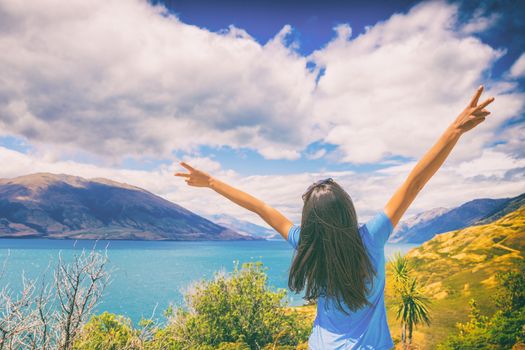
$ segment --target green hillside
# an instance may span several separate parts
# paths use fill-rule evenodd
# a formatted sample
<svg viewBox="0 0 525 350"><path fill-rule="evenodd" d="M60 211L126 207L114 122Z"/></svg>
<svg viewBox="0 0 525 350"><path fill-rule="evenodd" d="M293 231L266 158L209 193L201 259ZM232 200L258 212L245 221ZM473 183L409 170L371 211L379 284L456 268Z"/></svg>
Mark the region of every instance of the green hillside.
<svg viewBox="0 0 525 350"><path fill-rule="evenodd" d="M495 306L491 298L496 287L495 272L509 270L513 264L525 257L525 205L518 209L491 223L440 234L421 246L410 251L406 255L411 261L414 272L433 301L431 312L432 320L431 326L418 328L415 333L414 340L422 349L433 349L437 343L443 342L450 333L455 333L455 323L468 321L469 298L475 298L483 314L493 314ZM399 337L400 333L392 305L393 294L390 271L387 272L386 302L390 327L393 337Z"/></svg>

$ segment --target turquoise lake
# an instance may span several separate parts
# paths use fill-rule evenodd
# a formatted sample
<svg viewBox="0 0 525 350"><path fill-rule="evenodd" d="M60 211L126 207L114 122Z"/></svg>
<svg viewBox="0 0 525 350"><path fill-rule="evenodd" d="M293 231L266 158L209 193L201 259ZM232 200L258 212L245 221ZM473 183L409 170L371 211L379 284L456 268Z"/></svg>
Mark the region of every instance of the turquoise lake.
<svg viewBox="0 0 525 350"><path fill-rule="evenodd" d="M104 249L106 245L110 262L109 267L112 271L110 284L106 289L102 301L94 312L107 311L127 316L135 323L143 317L150 317L156 308L154 318L162 319L162 313L171 302L176 306L183 305L184 290L194 281L213 278L215 272L221 271L232 272L235 259L240 263L254 261L262 261L267 270L269 285L273 288L287 288L288 272L294 250L285 240L265 241L193 241L189 242L173 241L168 242L150 241L88 241L29 239L0 239L0 268L7 259L4 275L0 280L0 288L8 283L11 289L16 291L21 288L22 274L30 278L38 277L44 273L51 274L60 252L65 260L84 249L92 249L95 244L97 248ZM386 244L385 251L387 259L397 252L405 253L419 244ZM297 306L303 304L302 296L288 291L289 305Z"/></svg>

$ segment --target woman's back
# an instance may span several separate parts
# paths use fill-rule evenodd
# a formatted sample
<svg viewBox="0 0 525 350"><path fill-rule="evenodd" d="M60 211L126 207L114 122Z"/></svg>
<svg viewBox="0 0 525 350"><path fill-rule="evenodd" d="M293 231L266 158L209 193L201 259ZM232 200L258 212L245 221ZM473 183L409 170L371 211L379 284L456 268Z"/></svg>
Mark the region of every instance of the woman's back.
<svg viewBox="0 0 525 350"><path fill-rule="evenodd" d="M189 185L199 187L208 187L239 205L257 214L293 245L297 252L290 268L288 287L298 293L306 287L306 299L319 299L318 312L309 342L311 349L388 349L393 346L386 320L384 300L385 272L384 246L389 236L417 195L429 180L441 166L461 136L481 123L491 113L485 109L495 98L490 98L479 104L479 99L483 89L481 85L465 108L446 129L437 141L417 163L406 179L386 203L383 210L361 227L357 227L357 218L352 200L346 191L331 178L321 180L311 184L303 195L302 230L279 211L262 201L182 162L180 164L189 170L189 174L179 173L174 175L184 177ZM333 307L333 302L322 297L323 290L329 295L343 296L336 300L337 308ZM345 305L355 311L347 315L338 308L345 310ZM369 280L374 284L373 291L366 293Z"/></svg>
<svg viewBox="0 0 525 350"><path fill-rule="evenodd" d="M371 305L352 312L348 307L345 307L346 314L339 310L332 298L318 297L317 314L308 343L310 349L390 349L394 346L387 323L384 299L385 275L385 263L384 246L393 229L391 221L382 210L365 224L359 227L359 231L372 263L377 272L370 292L367 297ZM300 226L293 224L288 235L288 242L297 250L300 236Z"/></svg>

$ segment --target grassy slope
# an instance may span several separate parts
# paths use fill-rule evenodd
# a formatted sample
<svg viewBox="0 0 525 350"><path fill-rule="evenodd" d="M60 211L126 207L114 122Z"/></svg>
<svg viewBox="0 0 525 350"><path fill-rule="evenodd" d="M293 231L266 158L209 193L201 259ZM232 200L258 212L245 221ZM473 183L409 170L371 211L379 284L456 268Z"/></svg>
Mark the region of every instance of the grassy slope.
<svg viewBox="0 0 525 350"><path fill-rule="evenodd" d="M414 342L422 349L434 349L437 343L444 341L449 334L456 331L455 326L456 322L464 322L468 320L469 307L468 300L475 297L483 314L490 314L494 312L495 307L491 297L496 288L495 272L510 269L514 261L525 258L525 205L496 221L485 225L475 226L440 234L417 248L410 250L407 254L414 267L414 272L433 301L431 312L432 322L431 326L420 326L414 332ZM393 293L390 272L387 268L387 283L385 294L389 325L393 339L400 338L400 324L395 318L395 312L393 302ZM315 305L294 308L304 314L307 321L312 323L315 316Z"/></svg>
<svg viewBox="0 0 525 350"><path fill-rule="evenodd" d="M441 234L419 247L408 252L407 256L413 264L415 273L428 295L433 298L432 313L433 322L430 327L420 327L415 334L415 342L425 349L434 349L436 344L445 340L448 334L455 331L455 323L467 321L469 310L468 299L476 298L482 313L491 314L496 310L491 298L497 286L494 276L496 272L510 269L514 262L525 257L525 205L498 220L485 225L474 226ZM394 308L392 304L392 284L388 282L391 273L387 273L386 299L389 322L393 335L399 336L399 325L395 320Z"/></svg>

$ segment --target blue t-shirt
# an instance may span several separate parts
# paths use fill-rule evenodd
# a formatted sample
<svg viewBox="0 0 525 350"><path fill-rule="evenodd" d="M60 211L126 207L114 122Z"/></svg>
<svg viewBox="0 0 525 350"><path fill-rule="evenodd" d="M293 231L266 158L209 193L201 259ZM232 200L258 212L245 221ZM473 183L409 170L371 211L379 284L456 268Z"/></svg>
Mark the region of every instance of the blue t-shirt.
<svg viewBox="0 0 525 350"><path fill-rule="evenodd" d="M366 223L360 226L359 230L364 244L369 253L373 265L377 272L373 285L373 289L369 292L368 299L373 306L364 307L356 311L349 310L346 304L342 302L343 308L351 314L347 315L338 310L332 298L318 297L317 313L308 343L309 349L314 350L350 349L383 350L390 349L394 347L387 321L384 300L385 274L385 263L384 246L393 229L392 223L383 210ZM296 251L299 242L300 232L300 226L293 224L288 233L288 241Z"/></svg>

